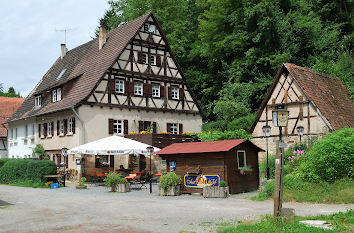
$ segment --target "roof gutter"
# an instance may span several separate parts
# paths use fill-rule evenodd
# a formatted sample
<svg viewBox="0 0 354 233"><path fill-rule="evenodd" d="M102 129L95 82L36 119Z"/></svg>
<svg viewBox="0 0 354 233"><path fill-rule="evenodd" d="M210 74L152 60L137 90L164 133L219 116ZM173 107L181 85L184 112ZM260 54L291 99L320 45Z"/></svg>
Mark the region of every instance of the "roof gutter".
<svg viewBox="0 0 354 233"><path fill-rule="evenodd" d="M81 124L82 133L81 136L81 145L84 144L85 144L85 127L84 122L80 117L79 115L74 108L73 106L72 108L71 108L75 115L77 117Z"/></svg>

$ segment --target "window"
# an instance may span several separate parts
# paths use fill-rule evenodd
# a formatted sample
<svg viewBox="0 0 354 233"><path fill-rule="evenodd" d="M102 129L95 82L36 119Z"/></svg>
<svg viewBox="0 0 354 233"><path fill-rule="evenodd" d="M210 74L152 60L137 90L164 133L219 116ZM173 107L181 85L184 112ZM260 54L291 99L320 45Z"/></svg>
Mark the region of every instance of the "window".
<svg viewBox="0 0 354 233"><path fill-rule="evenodd" d="M35 124L32 124L32 125L31 129L32 127L31 131L31 135L34 135L35 133Z"/></svg>
<svg viewBox="0 0 354 233"><path fill-rule="evenodd" d="M35 99L35 106L36 108L40 108L41 106L41 96L36 96Z"/></svg>
<svg viewBox="0 0 354 233"><path fill-rule="evenodd" d="M116 79L115 82L115 92L118 93L124 93L124 80Z"/></svg>
<svg viewBox="0 0 354 233"><path fill-rule="evenodd" d="M17 138L17 134L18 130L19 129L15 128L15 135L14 136L16 140Z"/></svg>
<svg viewBox="0 0 354 233"><path fill-rule="evenodd" d="M46 136L51 137L52 135L52 123L48 123L48 128L47 129L48 135Z"/></svg>
<svg viewBox="0 0 354 233"><path fill-rule="evenodd" d="M144 53L140 56L142 56L142 63L144 64L148 64L148 58L147 54Z"/></svg>
<svg viewBox="0 0 354 233"><path fill-rule="evenodd" d="M116 134L122 134L123 132L123 124L122 120L114 120L113 123L113 133Z"/></svg>
<svg viewBox="0 0 354 233"><path fill-rule="evenodd" d="M178 134L178 124L176 123L171 123L170 133L171 132L173 134Z"/></svg>
<svg viewBox="0 0 354 233"><path fill-rule="evenodd" d="M61 120L60 123L60 135L64 135L64 120Z"/></svg>
<svg viewBox="0 0 354 233"><path fill-rule="evenodd" d="M59 89L56 89L52 91L52 102L57 102L61 100L61 88L57 88Z"/></svg>
<svg viewBox="0 0 354 233"><path fill-rule="evenodd" d="M171 90L171 95L172 99L177 100L179 99L179 89L176 87L172 87Z"/></svg>
<svg viewBox="0 0 354 233"><path fill-rule="evenodd" d="M149 32L149 28L150 24L146 23L144 25L144 32Z"/></svg>
<svg viewBox="0 0 354 233"><path fill-rule="evenodd" d="M73 118L69 118L68 125L68 133L71 134L73 133Z"/></svg>
<svg viewBox="0 0 354 233"><path fill-rule="evenodd" d="M150 55L150 64L152 65L156 65L156 56L154 55Z"/></svg>
<svg viewBox="0 0 354 233"><path fill-rule="evenodd" d="M143 91L143 87L142 83L135 83L134 86L134 95L142 96Z"/></svg>
<svg viewBox="0 0 354 233"><path fill-rule="evenodd" d="M152 97L160 97L160 85L153 84L152 87Z"/></svg>
<svg viewBox="0 0 354 233"><path fill-rule="evenodd" d="M238 164L238 168L241 168L246 167L246 155L245 151L237 151L237 158Z"/></svg>
<svg viewBox="0 0 354 233"><path fill-rule="evenodd" d="M30 126L31 125L26 124L28 125L25 125L25 136L26 138L29 134L28 133L29 130L28 130Z"/></svg>
<svg viewBox="0 0 354 233"><path fill-rule="evenodd" d="M53 90L52 93L52 102L56 102L57 100L57 90Z"/></svg>
<svg viewBox="0 0 354 233"><path fill-rule="evenodd" d="M12 127L9 131L9 138L12 139L13 139L13 129Z"/></svg>
<svg viewBox="0 0 354 233"><path fill-rule="evenodd" d="M40 127L40 133L42 139L44 136L44 124L41 124Z"/></svg>

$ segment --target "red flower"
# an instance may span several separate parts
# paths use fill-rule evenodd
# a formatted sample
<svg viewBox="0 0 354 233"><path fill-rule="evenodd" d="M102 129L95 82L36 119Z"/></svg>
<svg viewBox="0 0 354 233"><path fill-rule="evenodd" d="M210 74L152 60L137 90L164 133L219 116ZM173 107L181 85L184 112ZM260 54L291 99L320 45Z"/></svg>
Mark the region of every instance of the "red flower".
<svg viewBox="0 0 354 233"><path fill-rule="evenodd" d="M188 168L188 165L185 166Z"/></svg>
<svg viewBox="0 0 354 233"><path fill-rule="evenodd" d="M200 168L200 165L197 166Z"/></svg>

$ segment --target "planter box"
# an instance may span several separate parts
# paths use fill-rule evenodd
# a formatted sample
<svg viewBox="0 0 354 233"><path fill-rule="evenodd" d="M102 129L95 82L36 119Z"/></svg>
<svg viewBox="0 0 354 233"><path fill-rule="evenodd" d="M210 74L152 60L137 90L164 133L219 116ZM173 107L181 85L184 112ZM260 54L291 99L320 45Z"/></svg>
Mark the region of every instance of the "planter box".
<svg viewBox="0 0 354 233"><path fill-rule="evenodd" d="M76 186L76 189L87 189L87 186L85 185L83 186Z"/></svg>
<svg viewBox="0 0 354 233"><path fill-rule="evenodd" d="M248 175L252 174L252 170L250 171L246 171L240 170L240 174L243 175Z"/></svg>
<svg viewBox="0 0 354 233"><path fill-rule="evenodd" d="M209 186L211 187L204 187L203 190L203 197L206 198L225 198L229 196L229 187Z"/></svg>
<svg viewBox="0 0 354 233"><path fill-rule="evenodd" d="M121 193L129 192L131 191L130 184L128 183L124 184L119 184L116 186L116 190Z"/></svg>
<svg viewBox="0 0 354 233"><path fill-rule="evenodd" d="M159 187L159 196L177 196L181 194L180 188L179 184L178 186L170 187L165 191L163 188Z"/></svg>

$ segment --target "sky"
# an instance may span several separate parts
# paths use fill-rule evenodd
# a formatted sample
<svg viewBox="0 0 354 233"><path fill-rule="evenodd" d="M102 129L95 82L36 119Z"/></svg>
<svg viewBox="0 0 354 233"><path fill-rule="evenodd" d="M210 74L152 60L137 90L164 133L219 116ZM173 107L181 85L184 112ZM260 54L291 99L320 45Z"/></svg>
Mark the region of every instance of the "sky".
<svg viewBox="0 0 354 233"><path fill-rule="evenodd" d="M67 28L75 29L67 32L67 46L69 50L78 46L92 39L100 18L101 18L108 7L107 0L12 0L1 2L0 13L0 83L2 83L6 92L10 86L14 87L16 92L20 92L21 96L26 97L56 60L60 55L60 44L64 42L64 32L55 31Z"/></svg>

